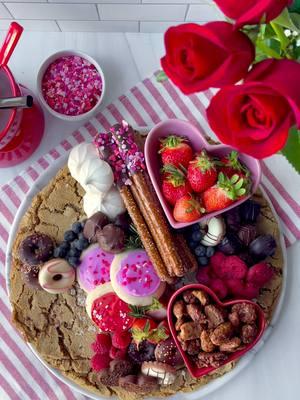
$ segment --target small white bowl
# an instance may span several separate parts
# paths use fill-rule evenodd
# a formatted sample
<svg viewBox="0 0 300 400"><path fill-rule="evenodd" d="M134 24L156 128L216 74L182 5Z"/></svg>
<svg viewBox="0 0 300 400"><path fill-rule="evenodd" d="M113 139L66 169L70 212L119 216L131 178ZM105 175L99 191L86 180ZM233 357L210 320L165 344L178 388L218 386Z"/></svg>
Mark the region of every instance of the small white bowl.
<svg viewBox="0 0 300 400"><path fill-rule="evenodd" d="M94 59L88 55L82 52L74 50L65 50L54 53L50 56L45 60L44 60L39 69L37 77L37 90L39 98L42 104L48 111L52 115L65 121L79 121L84 120L92 116L99 108L103 100L105 91L105 80L104 75L102 69L98 63ZM93 65L99 73L102 81L102 90L101 95L98 101L92 109L82 114L73 116L60 113L51 108L46 101L43 95L42 88L42 83L43 77L48 67L56 60L60 58L66 56L78 56L88 61Z"/></svg>

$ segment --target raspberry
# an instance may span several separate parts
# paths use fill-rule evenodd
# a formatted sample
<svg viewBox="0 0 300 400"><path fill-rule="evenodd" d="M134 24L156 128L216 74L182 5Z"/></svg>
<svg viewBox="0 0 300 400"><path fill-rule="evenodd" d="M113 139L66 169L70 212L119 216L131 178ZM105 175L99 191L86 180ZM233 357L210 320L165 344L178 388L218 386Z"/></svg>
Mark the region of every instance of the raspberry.
<svg viewBox="0 0 300 400"><path fill-rule="evenodd" d="M108 354L100 354L98 353L94 355L91 360L91 367L94 371L98 372L109 367L109 364L111 360Z"/></svg>
<svg viewBox="0 0 300 400"><path fill-rule="evenodd" d="M259 287L256 286L250 283L244 283L243 281L236 279L226 280L226 284L228 288L231 293L235 298L244 299L252 299L258 297L259 293Z"/></svg>
<svg viewBox="0 0 300 400"><path fill-rule="evenodd" d="M91 346L93 351L96 353L101 354L108 354L112 344L111 343L111 339L110 335L102 333L99 334L98 333L95 342L93 342Z"/></svg>
<svg viewBox="0 0 300 400"><path fill-rule="evenodd" d="M198 272L196 277L199 283L205 285L209 286L210 282L210 278L209 273L210 268L207 266L199 268Z"/></svg>
<svg viewBox="0 0 300 400"><path fill-rule="evenodd" d="M270 264L263 262L261 262L249 268L247 276L247 282L251 283L256 286L262 287L264 285L272 278L274 274L274 270L272 266Z"/></svg>
<svg viewBox="0 0 300 400"><path fill-rule="evenodd" d="M220 279L216 278L217 279L212 279L210 283L210 287L216 294L219 298L220 299L224 299L228 294L228 290L224 282Z"/></svg>
<svg viewBox="0 0 300 400"><path fill-rule="evenodd" d="M112 337L112 345L118 349L126 349L129 345L132 339L131 333L127 331L124 331L120 332L115 332Z"/></svg>
<svg viewBox="0 0 300 400"><path fill-rule="evenodd" d="M226 258L226 256L222 253L219 251L217 251L210 259L210 266L211 266L213 271L217 274L218 274L219 267L223 265Z"/></svg>
<svg viewBox="0 0 300 400"><path fill-rule="evenodd" d="M111 359L122 359L122 360L126 359L127 353L127 348L119 349L113 346L112 346L110 350L109 355Z"/></svg>
<svg viewBox="0 0 300 400"><path fill-rule="evenodd" d="M223 264L219 265L218 270L215 271L219 278L227 280L230 279L235 279L240 280L246 277L248 270L247 265L237 256L227 256L224 260Z"/></svg>

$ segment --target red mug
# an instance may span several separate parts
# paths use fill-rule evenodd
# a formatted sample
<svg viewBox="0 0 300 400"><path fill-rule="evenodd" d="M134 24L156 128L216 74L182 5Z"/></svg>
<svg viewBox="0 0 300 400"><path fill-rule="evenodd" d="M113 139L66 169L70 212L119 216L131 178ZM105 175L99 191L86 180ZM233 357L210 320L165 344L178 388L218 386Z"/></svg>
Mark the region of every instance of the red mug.
<svg viewBox="0 0 300 400"><path fill-rule="evenodd" d="M15 46L16 40L13 46L5 48L5 44L11 39L12 35L16 35L20 36L23 30L21 26L13 21L5 39L4 44L0 52L3 65L0 66L0 97L6 98L9 97L16 97L30 95L33 97L33 107L26 109L16 108L0 110L0 168L12 166L20 163L29 157L36 149L40 143L44 132L44 118L43 113L37 101L29 90L20 84L17 83L12 73L6 63L12 52Z"/></svg>

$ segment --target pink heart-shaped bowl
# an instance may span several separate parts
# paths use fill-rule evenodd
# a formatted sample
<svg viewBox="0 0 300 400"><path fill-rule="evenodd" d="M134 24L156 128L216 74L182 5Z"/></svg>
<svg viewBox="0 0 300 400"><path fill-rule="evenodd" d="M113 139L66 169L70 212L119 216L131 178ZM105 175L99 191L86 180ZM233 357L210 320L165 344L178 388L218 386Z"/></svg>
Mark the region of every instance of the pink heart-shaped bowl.
<svg viewBox="0 0 300 400"><path fill-rule="evenodd" d="M262 336L266 326L265 316L260 306L253 302L248 300L238 300L240 299L225 302L221 302L217 296L212 290L205 286L200 284L190 284L181 288L174 293L169 301L167 313L168 313L168 321L171 333L176 344L191 375L196 378L203 376L210 373L216 369L215 367L206 367L200 368L192 361L187 353L183 350L179 341L177 338L177 333L175 327L175 318L173 315L173 307L175 302L180 296L184 292L188 290L203 290L208 294L213 301L212 303L217 305L222 308L224 308L239 303L247 303L252 305L256 308L258 317L258 332L254 341L246 346L242 349L230 354L226 360L221 364L224 365L242 356L255 346Z"/></svg>
<svg viewBox="0 0 300 400"><path fill-rule="evenodd" d="M172 208L166 201L162 193L161 186L161 180L160 169L162 164L158 153L160 144L160 139L172 135L183 136L187 138L195 152L198 152L204 148L213 156L222 157L226 155L234 149L229 146L221 144L217 145L210 145L196 127L189 122L177 119L170 119L159 123L148 133L145 145L145 158L147 167L152 183L169 222L172 227L178 229L191 225L202 220L216 216L237 206L246 200L256 191L261 179L261 168L259 160L242 153L239 154L240 161L248 168L251 173L252 186L249 194L228 207L216 212L205 214L198 220L188 223L177 222L174 218Z"/></svg>

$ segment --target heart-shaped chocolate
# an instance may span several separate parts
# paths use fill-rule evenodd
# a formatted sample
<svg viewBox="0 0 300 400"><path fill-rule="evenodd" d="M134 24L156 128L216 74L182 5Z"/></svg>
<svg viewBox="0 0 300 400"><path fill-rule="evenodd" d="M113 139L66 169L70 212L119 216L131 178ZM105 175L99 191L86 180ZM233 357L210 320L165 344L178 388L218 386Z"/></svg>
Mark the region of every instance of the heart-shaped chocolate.
<svg viewBox="0 0 300 400"><path fill-rule="evenodd" d="M174 218L171 206L167 203L162 193L161 184L160 168L161 164L159 153L160 139L172 135L184 136L188 139L192 147L195 152L205 149L214 156L221 158L234 150L232 147L222 144L214 145L209 144L198 129L189 122L177 119L170 119L159 123L148 133L145 145L145 156L147 168L153 185L170 225L174 228L182 228L200 221L207 218L211 218L239 205L250 197L256 191L261 179L261 168L259 160L242 153L239 154L240 161L248 168L251 173L252 186L249 194L231 205L221 210L203 215L199 220L188 223L177 222Z"/></svg>
<svg viewBox="0 0 300 400"><path fill-rule="evenodd" d="M181 299L184 292L187 292L193 290L200 290L206 293L209 297L210 301L209 305L215 305L220 309L228 310L231 306L238 304L249 304L255 307L257 318L256 320L257 332L253 340L248 344L244 344L242 348L228 354L228 357L224 360L220 361L218 367L219 367L239 358L242 356L255 346L262 336L266 326L265 316L260 306L253 302L248 300L234 300L225 302L221 302L213 291L204 285L198 284L191 284L181 288L174 293L169 302L168 307L168 321L171 333L176 344L181 354L190 373L193 377L198 378L214 371L217 367L212 366L198 367L189 354L183 349L178 337L178 332L175 327L176 319L174 315L173 308L176 301ZM209 357L211 353L207 352L207 356Z"/></svg>

